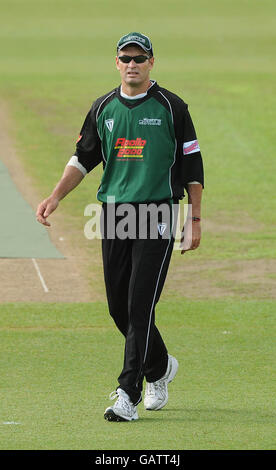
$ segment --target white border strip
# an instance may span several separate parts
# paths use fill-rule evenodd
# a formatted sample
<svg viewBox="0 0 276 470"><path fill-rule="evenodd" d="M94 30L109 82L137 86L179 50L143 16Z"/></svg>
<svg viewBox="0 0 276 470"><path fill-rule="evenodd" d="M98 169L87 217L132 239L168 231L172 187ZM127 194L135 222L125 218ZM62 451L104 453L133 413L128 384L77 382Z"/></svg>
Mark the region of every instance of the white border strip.
<svg viewBox="0 0 276 470"><path fill-rule="evenodd" d="M45 293L48 293L49 291L49 290L40 271L40 270L36 261L33 257L32 260L32 261L36 270L37 273L40 280Z"/></svg>
<svg viewBox="0 0 276 470"><path fill-rule="evenodd" d="M98 123L99 113L99 111L103 103L111 96L117 92L115 90L107 96L100 104L97 111L96 116L96 127L99 138L101 142L101 151L103 159L104 162L107 163L107 161L104 154L103 149L102 140L100 136L97 123ZM101 184L97 192L97 198L100 191L102 186Z"/></svg>
<svg viewBox="0 0 276 470"><path fill-rule="evenodd" d="M102 140L100 136L97 123L98 123L99 113L100 109L105 101L111 96L117 92L115 90L107 96L100 104L97 111L96 116L96 127L99 138L101 142L101 151L104 162L107 163L107 161L104 154L103 149ZM100 190L98 190L97 195L99 191Z"/></svg>
<svg viewBox="0 0 276 470"><path fill-rule="evenodd" d="M113 91L107 96L105 98L99 105L96 115L96 122L98 121L98 117L100 109L105 101L111 96L115 93L117 92L115 90Z"/></svg>
<svg viewBox="0 0 276 470"><path fill-rule="evenodd" d="M149 337L151 325L152 315L154 307L156 297L160 279L165 261L167 256L168 250L173 238L174 224L174 211L172 207L172 213L171 230L170 237L165 253L159 272L155 290L151 307L148 326L146 342L144 357L143 361L143 365L145 364L148 350Z"/></svg>
<svg viewBox="0 0 276 470"><path fill-rule="evenodd" d="M171 172L172 168L175 163L176 159L177 143L176 137L175 139L175 144L174 155L174 159L172 164L169 169L169 184L171 192L171 197L173 197L173 192L171 182ZM173 125L174 127L174 119L173 114L172 107L169 100L167 98L161 91L158 91L168 103L169 105L171 116Z"/></svg>

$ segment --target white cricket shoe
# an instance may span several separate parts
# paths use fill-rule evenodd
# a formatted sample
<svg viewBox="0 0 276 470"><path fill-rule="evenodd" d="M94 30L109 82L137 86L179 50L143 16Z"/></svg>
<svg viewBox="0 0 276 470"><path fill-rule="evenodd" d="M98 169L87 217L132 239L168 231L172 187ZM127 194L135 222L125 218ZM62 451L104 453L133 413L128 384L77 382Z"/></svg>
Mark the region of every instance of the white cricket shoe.
<svg viewBox="0 0 276 470"><path fill-rule="evenodd" d="M167 404L168 400L168 385L174 378L177 372L178 368L178 361L172 356L168 354L168 363L167 370L164 376L160 379L154 382L147 382L146 385L144 400L144 407L148 410L159 410Z"/></svg>
<svg viewBox="0 0 276 470"><path fill-rule="evenodd" d="M135 406L131 401L129 395L125 391L119 388L110 394L109 398L112 400L118 397L117 400L113 406L106 409L104 414L104 418L109 421L116 421L116 422L138 420L138 414Z"/></svg>

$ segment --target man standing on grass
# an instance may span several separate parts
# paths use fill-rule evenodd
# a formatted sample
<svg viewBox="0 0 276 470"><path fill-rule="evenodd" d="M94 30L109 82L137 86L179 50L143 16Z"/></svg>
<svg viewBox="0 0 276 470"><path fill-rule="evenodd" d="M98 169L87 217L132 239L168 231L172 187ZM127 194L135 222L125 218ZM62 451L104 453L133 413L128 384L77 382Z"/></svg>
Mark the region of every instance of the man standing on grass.
<svg viewBox="0 0 276 470"><path fill-rule="evenodd" d="M186 104L176 95L161 87L149 77L154 64L153 50L150 39L143 34L133 32L122 37L117 44L116 66L121 75L121 85L96 100L87 114L77 142L75 154L69 161L59 182L51 195L37 207L37 220L46 226L50 225L46 218L57 208L60 201L81 182L85 175L101 162L103 163L103 174L96 198L102 202L102 248L105 284L110 313L125 339L124 361L122 371L118 378L119 386L110 398L117 398L114 405L107 408L103 416L110 421L129 421L138 419L137 406L142 399L143 380L146 379L144 405L147 410L159 410L165 406L168 400L168 384L175 377L178 367L178 361L169 354L155 323L155 307L159 299L165 280L174 244L175 208L179 200L183 198L185 188L188 195L188 201L192 208L190 219L192 226L192 238L189 247L184 247L181 253L198 248L201 239L200 218L201 197L203 185L203 165L195 130ZM126 225L123 218L125 213L129 214Z"/></svg>

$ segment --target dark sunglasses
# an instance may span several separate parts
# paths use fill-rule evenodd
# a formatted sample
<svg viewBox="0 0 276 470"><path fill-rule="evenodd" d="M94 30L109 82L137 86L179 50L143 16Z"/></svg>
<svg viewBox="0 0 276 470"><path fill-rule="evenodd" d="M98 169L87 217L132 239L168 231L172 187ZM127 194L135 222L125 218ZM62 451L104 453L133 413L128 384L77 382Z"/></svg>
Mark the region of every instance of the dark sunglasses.
<svg viewBox="0 0 276 470"><path fill-rule="evenodd" d="M118 58L121 62L126 63L130 63L133 59L135 62L136 63L144 63L147 59L148 61L149 57L144 55L132 56L124 55L122 56L118 56Z"/></svg>

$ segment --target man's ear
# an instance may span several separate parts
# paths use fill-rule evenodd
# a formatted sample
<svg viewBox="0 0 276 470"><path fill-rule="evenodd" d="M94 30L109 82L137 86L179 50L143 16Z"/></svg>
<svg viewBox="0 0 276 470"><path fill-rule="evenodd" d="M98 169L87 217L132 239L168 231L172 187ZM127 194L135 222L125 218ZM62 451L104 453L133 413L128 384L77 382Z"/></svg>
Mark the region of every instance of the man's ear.
<svg viewBox="0 0 276 470"><path fill-rule="evenodd" d="M116 57L116 66L117 70L120 70L119 65L119 60L117 56Z"/></svg>

